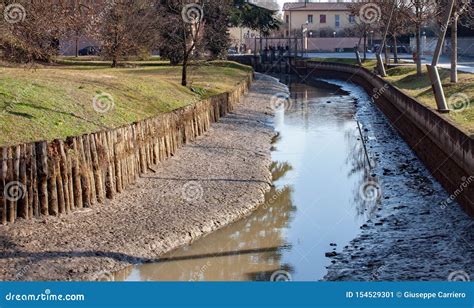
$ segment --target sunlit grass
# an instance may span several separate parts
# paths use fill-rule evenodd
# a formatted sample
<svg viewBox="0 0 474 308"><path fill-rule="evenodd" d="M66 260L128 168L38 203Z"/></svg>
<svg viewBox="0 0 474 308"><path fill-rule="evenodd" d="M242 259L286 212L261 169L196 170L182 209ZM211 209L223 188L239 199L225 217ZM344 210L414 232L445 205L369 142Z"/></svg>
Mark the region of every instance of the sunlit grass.
<svg viewBox="0 0 474 308"><path fill-rule="evenodd" d="M173 67L167 63L163 65L112 69L108 67L92 65L91 64L29 68L0 67L0 141L0 145L9 145L38 140L48 140L86 133L119 126L140 120L190 104L200 99L230 90L245 79L251 70L247 67L227 62L220 62L197 66L193 65L189 69L188 87L181 86L181 66ZM97 112L93 102L95 96L106 94L113 98L113 104L107 101L102 112Z"/></svg>
<svg viewBox="0 0 474 308"><path fill-rule="evenodd" d="M456 125L469 134L474 134L474 74L459 72L459 82L455 84L450 83L450 71L447 69L440 69L439 71L446 97L451 109L454 110L448 114L442 114ZM388 68L386 80L391 82L395 86L408 95L413 97L423 104L433 109L436 109L436 104L428 75L425 66L423 66L423 72L422 76L416 76L416 66L412 65L410 66L401 66ZM346 58L314 58L309 61L320 62L327 62L357 65L356 59ZM362 66L372 71L376 66L376 60L368 60L363 62Z"/></svg>
<svg viewBox="0 0 474 308"><path fill-rule="evenodd" d="M450 108L452 111L445 116L469 134L474 134L474 75L469 73L459 73L459 82L455 84L450 82L450 71L446 69L440 69L439 72L446 98ZM433 109L436 109L436 104L428 75L425 67L423 67L423 72L422 76L417 76L415 66L403 67L392 68L387 70L388 77L385 78L403 92L415 98L421 103Z"/></svg>

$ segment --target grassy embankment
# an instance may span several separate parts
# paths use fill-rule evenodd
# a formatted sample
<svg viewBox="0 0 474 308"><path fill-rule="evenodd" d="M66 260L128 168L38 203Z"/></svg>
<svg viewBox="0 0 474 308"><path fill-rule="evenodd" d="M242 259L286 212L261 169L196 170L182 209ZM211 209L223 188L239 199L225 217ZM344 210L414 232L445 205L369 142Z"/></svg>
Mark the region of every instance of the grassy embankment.
<svg viewBox="0 0 474 308"><path fill-rule="evenodd" d="M181 67L173 67L163 61L129 62L125 67L114 69L108 67L108 63L97 61L92 62L64 59L60 65L29 68L0 67L0 145L12 145L31 141L48 140L98 131L102 129L116 127L176 109L207 97L230 90L238 83L244 80L251 70L247 67L229 62L215 62L189 67L189 87L180 86Z"/></svg>
<svg viewBox="0 0 474 308"><path fill-rule="evenodd" d="M450 71L446 69L440 69L439 71L446 97L448 102L453 104L450 108L455 111L443 115L463 130L469 135L474 135L474 74L459 72L459 82L455 84L450 83ZM387 69L387 76L385 79L405 93L413 97L421 103L433 109L436 109L436 104L431 87L431 83L427 74L426 66L423 66L423 73L421 77L416 76L416 68L413 66L401 66ZM349 64L356 64L356 59L339 59L333 58L331 59L310 59L313 61L318 61L333 62ZM376 65L375 60L369 60L363 63L364 67L370 70L374 69Z"/></svg>

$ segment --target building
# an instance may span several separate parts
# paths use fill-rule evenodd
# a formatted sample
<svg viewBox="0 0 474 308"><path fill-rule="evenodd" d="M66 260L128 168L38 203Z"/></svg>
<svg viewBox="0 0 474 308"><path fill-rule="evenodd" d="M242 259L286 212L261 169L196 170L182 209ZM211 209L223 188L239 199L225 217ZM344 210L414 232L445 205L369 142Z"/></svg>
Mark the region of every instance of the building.
<svg viewBox="0 0 474 308"><path fill-rule="evenodd" d="M283 16L286 28L284 32L286 36L294 36L300 34L305 29L307 29L308 36L324 36L320 33L324 30L326 36L328 32L336 34L345 29L352 28L355 24L356 20L354 15L352 15L349 6L349 2L293 2L289 3L285 3L283 7Z"/></svg>
<svg viewBox="0 0 474 308"><path fill-rule="evenodd" d="M247 53L249 45L248 42L255 40L253 39L260 36L260 31L254 30L244 27L230 27L229 31L231 42L231 47L240 53ZM252 7L257 7L265 9L270 11L274 13L275 17L281 19L281 15L279 15L280 7L276 0L249 0L245 2ZM274 33L270 34L274 36Z"/></svg>

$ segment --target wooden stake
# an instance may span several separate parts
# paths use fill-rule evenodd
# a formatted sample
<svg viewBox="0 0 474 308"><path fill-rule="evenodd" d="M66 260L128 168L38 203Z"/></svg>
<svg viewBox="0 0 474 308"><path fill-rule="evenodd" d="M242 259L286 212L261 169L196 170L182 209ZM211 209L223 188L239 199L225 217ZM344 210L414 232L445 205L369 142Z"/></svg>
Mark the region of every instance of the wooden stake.
<svg viewBox="0 0 474 308"><path fill-rule="evenodd" d="M1 149L0 147L0 212L1 220L0 220L3 225L7 225L7 202L6 198L5 189L7 173L7 164L8 152L6 147L2 147Z"/></svg>

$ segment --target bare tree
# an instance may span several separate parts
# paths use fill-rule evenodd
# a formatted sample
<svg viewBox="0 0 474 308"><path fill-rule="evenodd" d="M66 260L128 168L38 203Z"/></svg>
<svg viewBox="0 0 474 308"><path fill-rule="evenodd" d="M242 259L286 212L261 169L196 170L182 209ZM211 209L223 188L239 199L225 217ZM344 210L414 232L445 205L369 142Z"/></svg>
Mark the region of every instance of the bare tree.
<svg viewBox="0 0 474 308"><path fill-rule="evenodd" d="M378 23L380 33L384 33L384 32L388 24L388 34L392 37L394 58L395 63L398 63L398 47L397 38L401 35L408 33L412 29L411 25L408 20L405 16L410 15L410 10L405 0L392 0L395 1L396 8L393 12L393 15L389 23L389 18L393 8L394 4L392 1L388 1L378 0L377 3L381 9L382 15L381 13L380 23ZM389 53L387 43L385 46L385 54L386 62L389 63Z"/></svg>
<svg viewBox="0 0 474 308"><path fill-rule="evenodd" d="M359 33L359 41L356 49L360 49L361 41L363 42L363 57L365 61L367 57L366 53L367 51L367 36L370 31L378 28L378 24L380 20L381 16L381 12L378 6L374 1L361 0L348 4L349 9L352 16L357 16L354 21L355 25L356 32Z"/></svg>
<svg viewBox="0 0 474 308"><path fill-rule="evenodd" d="M0 53L3 58L9 61L20 62L51 61L54 56L58 54L59 48L59 38L63 35L64 29L64 18L62 18L65 12L64 2L60 1L47 2L41 1L20 1L0 0L0 12L3 13L0 19Z"/></svg>
<svg viewBox="0 0 474 308"><path fill-rule="evenodd" d="M450 81L453 83L458 83L458 77L457 68L458 60L458 24L460 20L460 17L465 16L464 21L466 25L470 24L472 20L472 5L469 0L456 0L452 13L450 21L451 29L451 39L450 37L451 45L451 68Z"/></svg>
<svg viewBox="0 0 474 308"><path fill-rule="evenodd" d="M100 5L95 5L93 0L63 0L65 4L65 17L64 15L65 22L65 40L70 40L71 36L74 41L74 53L77 58L79 54L79 39L90 32L90 26L93 22L94 13L94 9L100 7Z"/></svg>
<svg viewBox="0 0 474 308"><path fill-rule="evenodd" d="M192 58L201 47L205 21L204 17L207 1L166 0L161 0L161 12L160 17L161 21L161 35L162 39L160 43L162 47L161 49L165 56L171 56L173 62L182 62L182 85L187 87L187 71L189 63Z"/></svg>
<svg viewBox="0 0 474 308"><path fill-rule="evenodd" d="M157 32L159 28L160 22L157 3L152 0L107 0L98 10L97 19L97 31L92 33L99 43L101 48L101 55L112 61L112 67L116 67L121 59L132 56L138 56L148 54L156 44L158 37Z"/></svg>
<svg viewBox="0 0 474 308"><path fill-rule="evenodd" d="M421 57L421 30L422 26L433 19L436 15L437 1L433 0L407 0L407 6L408 10L404 17L408 19L412 23L415 25L416 49L416 59L417 75L420 76L422 75Z"/></svg>

